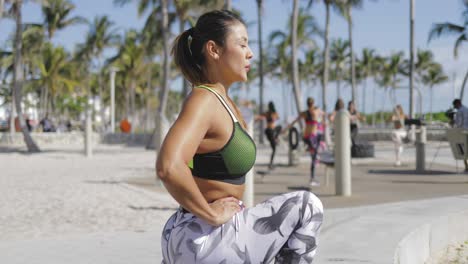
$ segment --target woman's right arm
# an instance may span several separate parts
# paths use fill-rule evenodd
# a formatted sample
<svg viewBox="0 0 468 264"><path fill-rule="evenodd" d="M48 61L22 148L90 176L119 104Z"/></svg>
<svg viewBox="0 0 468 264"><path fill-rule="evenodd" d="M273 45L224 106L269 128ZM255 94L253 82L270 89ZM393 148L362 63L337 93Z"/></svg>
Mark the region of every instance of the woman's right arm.
<svg viewBox="0 0 468 264"><path fill-rule="evenodd" d="M204 220L211 225L218 226L229 220L236 212L240 210L237 199L233 198L226 198L211 204L208 204L198 187L189 169L188 164L192 159L206 134L212 125L213 113L211 110L215 104L216 97L207 96L208 91L199 89L192 92L191 96L187 99L179 116L169 131L165 139L159 152L156 164L157 175L162 181L168 191L180 205L198 217Z"/></svg>
<svg viewBox="0 0 468 264"><path fill-rule="evenodd" d="M297 116L298 117L289 124L285 127L281 133L283 133L287 131L292 128L294 124L300 120L303 116L302 112Z"/></svg>

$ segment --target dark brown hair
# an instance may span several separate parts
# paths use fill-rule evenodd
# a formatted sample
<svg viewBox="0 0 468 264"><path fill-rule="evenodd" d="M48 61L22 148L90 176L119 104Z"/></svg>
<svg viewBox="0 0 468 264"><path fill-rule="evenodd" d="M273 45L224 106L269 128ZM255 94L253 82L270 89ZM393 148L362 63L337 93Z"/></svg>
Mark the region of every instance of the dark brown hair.
<svg viewBox="0 0 468 264"><path fill-rule="evenodd" d="M344 109L344 102L340 97L336 102L335 107L335 111L340 111L338 110Z"/></svg>
<svg viewBox="0 0 468 264"><path fill-rule="evenodd" d="M194 85L202 84L209 82L203 71L205 63L204 47L206 43L211 40L221 47L225 45L225 40L229 31L229 27L236 23L246 24L236 15L228 10L215 10L203 14L198 20L195 26L181 33L175 40L172 49L172 54L174 58L176 66L180 69L185 78Z"/></svg>

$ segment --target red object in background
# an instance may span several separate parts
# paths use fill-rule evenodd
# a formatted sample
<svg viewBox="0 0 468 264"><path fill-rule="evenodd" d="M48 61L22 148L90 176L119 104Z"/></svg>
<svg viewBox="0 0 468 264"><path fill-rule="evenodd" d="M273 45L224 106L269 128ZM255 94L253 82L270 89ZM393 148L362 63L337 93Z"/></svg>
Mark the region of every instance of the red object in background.
<svg viewBox="0 0 468 264"><path fill-rule="evenodd" d="M15 119L15 130L16 132L20 132L22 131L21 128L20 124L19 119L17 116Z"/></svg>
<svg viewBox="0 0 468 264"><path fill-rule="evenodd" d="M127 119L123 119L120 123L120 128L121 132L126 133L130 133L131 131L131 124Z"/></svg>

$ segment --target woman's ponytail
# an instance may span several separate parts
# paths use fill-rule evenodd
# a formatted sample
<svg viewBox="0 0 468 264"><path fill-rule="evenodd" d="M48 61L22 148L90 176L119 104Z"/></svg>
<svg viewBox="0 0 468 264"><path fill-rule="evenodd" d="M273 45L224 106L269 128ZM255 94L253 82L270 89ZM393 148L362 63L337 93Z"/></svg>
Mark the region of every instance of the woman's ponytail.
<svg viewBox="0 0 468 264"><path fill-rule="evenodd" d="M194 28L190 28L182 33L175 39L173 47L171 52L174 58L175 63L180 69L185 78L191 83L196 85L204 82L203 74L199 63L196 58L198 57L197 54L194 54L192 46L194 41Z"/></svg>

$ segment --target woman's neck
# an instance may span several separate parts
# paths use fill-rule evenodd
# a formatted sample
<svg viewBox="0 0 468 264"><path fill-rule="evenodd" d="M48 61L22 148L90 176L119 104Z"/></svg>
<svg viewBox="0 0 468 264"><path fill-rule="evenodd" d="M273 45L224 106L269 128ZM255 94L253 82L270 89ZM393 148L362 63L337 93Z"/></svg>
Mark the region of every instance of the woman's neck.
<svg viewBox="0 0 468 264"><path fill-rule="evenodd" d="M230 78L222 78L224 77L217 67L213 66L208 66L208 67L204 69L204 73L208 80L210 85L212 85L218 87L222 87L224 91L225 90L227 95L228 88L232 85L233 82L228 79Z"/></svg>
<svg viewBox="0 0 468 264"><path fill-rule="evenodd" d="M205 85L213 89L217 92L224 97L226 97L228 96L228 92L229 88L225 86L221 83L219 82L213 83L209 82L211 83L206 83L201 85Z"/></svg>

